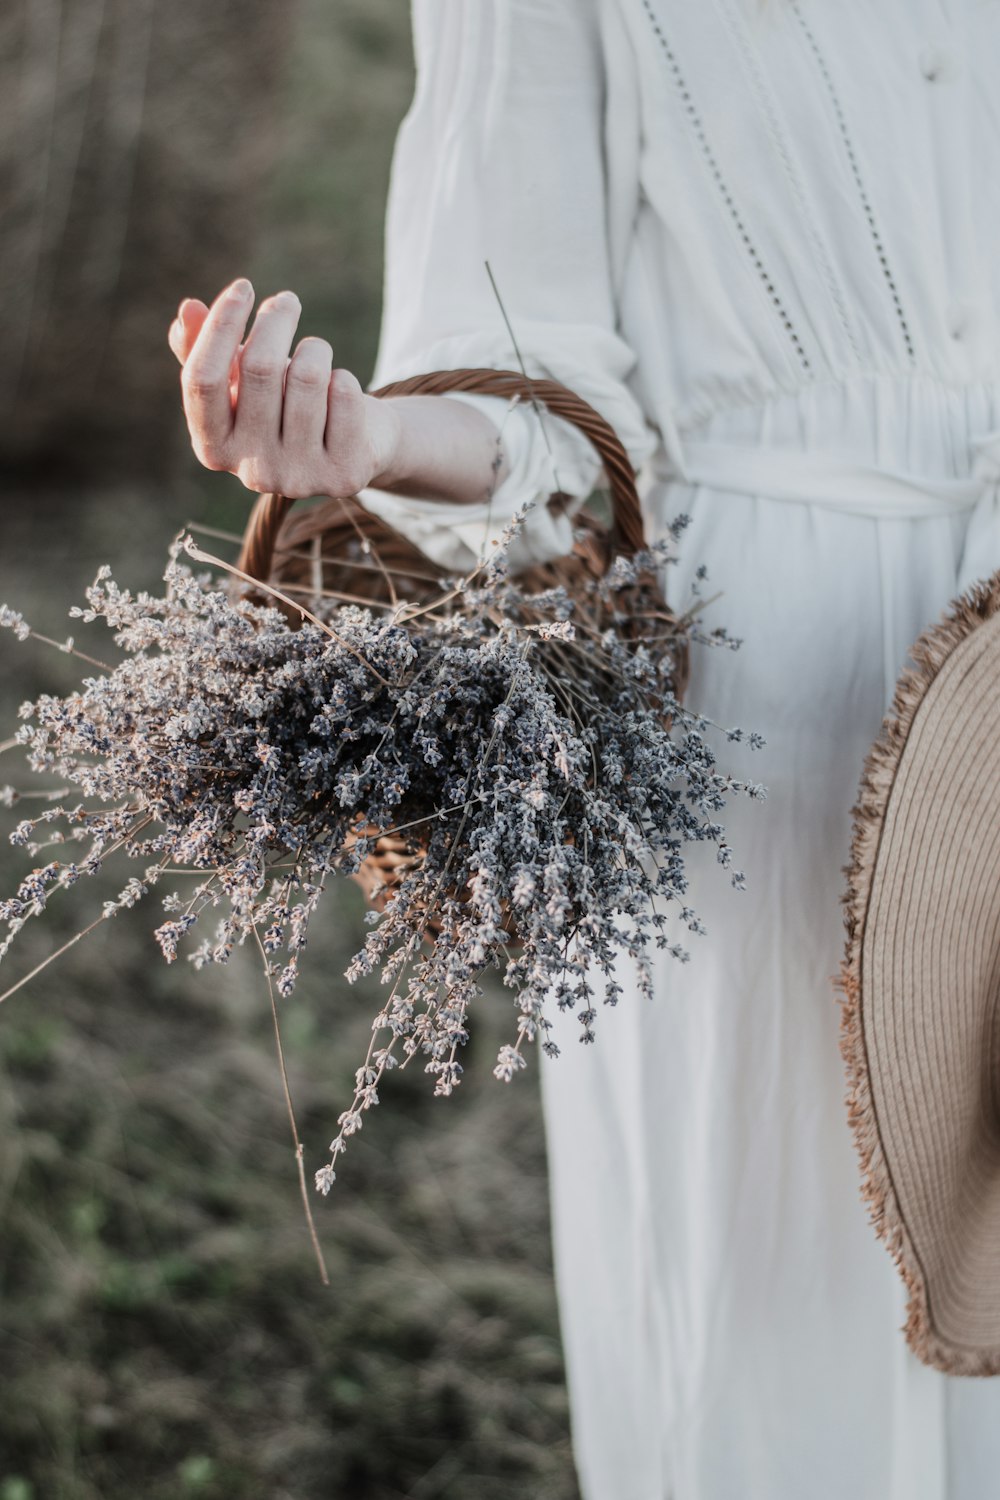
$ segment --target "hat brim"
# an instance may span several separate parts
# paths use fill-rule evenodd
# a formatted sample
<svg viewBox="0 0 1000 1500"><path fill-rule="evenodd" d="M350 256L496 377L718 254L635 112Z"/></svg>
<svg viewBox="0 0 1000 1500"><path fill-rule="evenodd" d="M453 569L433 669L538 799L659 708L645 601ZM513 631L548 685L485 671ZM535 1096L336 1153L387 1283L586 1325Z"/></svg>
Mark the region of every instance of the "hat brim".
<svg viewBox="0 0 1000 1500"><path fill-rule="evenodd" d="M921 1361L951 1375L1000 1375L1000 853L1000 572L962 595L915 643L878 736L866 758L855 807L845 903L846 953L836 985L841 997L840 1048L848 1075L847 1107L871 1222L893 1257L909 1293L904 1336Z"/></svg>

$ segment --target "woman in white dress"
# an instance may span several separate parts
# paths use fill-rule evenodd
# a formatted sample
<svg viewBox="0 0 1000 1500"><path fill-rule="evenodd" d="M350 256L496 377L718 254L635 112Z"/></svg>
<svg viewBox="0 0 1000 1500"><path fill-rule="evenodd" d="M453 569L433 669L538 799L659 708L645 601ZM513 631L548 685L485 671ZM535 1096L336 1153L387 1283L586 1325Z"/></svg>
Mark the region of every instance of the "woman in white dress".
<svg viewBox="0 0 1000 1500"><path fill-rule="evenodd" d="M1000 1492L1000 1380L949 1377L918 1362L904 1341L905 1289L867 1219L845 1107L834 976L843 951L841 896L857 779L911 642L961 588L1000 566L1000 93L1000 3L973 0L413 0L418 88L397 140L388 213L386 296L375 386L417 371L471 365L518 367L484 264L488 258L529 373L552 375L585 396L613 422L638 469L651 534L682 510L693 518L667 585L681 602L700 563L721 597L709 616L745 642L738 652L696 649L688 702L720 723L760 730L768 747L752 756L727 746L726 761L768 785L768 802L733 805L726 826L749 889L737 894L710 857L693 859L691 900L708 926L686 966L663 956L654 1004L641 1002L623 962L624 996L590 1047L575 1047L573 1018L556 1016L561 1057L540 1062L551 1177L552 1226L576 1457L584 1500L983 1500ZM196 451L256 488L306 493L348 484L440 561L469 564L506 515L557 486L582 499L597 476L595 459L574 430L547 419L551 456L532 411L486 396L400 398L389 421L316 339L297 345L282 399L281 377L299 313L284 297L263 306L246 347L246 400L237 345L250 307L188 303L172 332ZM519 544L540 557L568 547L569 527L536 505ZM498 429L503 461L490 503L481 502ZM302 468L307 441L321 469Z"/></svg>

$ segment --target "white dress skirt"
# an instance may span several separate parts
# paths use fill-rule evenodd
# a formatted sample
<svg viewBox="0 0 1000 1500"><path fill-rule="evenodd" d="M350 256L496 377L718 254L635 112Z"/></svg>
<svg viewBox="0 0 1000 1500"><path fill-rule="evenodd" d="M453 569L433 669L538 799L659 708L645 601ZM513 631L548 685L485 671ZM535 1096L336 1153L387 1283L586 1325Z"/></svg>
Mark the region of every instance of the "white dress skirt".
<svg viewBox="0 0 1000 1500"><path fill-rule="evenodd" d="M527 369L568 383L609 416L638 468L650 535L681 510L691 515L668 590L682 604L698 565L708 566L706 620L743 639L739 651L695 647L688 703L720 724L760 731L763 751L718 742L719 760L768 786L766 802L733 801L724 822L748 889L735 892L708 845L692 852L690 897L709 931L687 939L691 962L658 956L653 1002L641 1000L626 960L619 1005L599 1015L596 1045L578 1047L573 1017L554 1015L560 1058L540 1057L557 1283L577 1467L585 1500L979 1500L1000 1494L1000 1379L949 1377L920 1363L904 1342L906 1290L868 1220L847 1116L835 976L844 950L842 892L858 776L912 642L962 588L1000 566L1000 4L985 0L564 0L414 0L418 90L397 141L388 206L385 316L373 386L422 369L518 365L482 262L488 258ZM469 564L519 504L559 487L583 499L597 475L596 460L570 427L547 420L551 456L532 411L492 398L466 396L501 423L512 472L488 504L444 505L365 490L362 498L445 563ZM569 525L537 504L518 543L527 555L549 556L568 545Z"/></svg>

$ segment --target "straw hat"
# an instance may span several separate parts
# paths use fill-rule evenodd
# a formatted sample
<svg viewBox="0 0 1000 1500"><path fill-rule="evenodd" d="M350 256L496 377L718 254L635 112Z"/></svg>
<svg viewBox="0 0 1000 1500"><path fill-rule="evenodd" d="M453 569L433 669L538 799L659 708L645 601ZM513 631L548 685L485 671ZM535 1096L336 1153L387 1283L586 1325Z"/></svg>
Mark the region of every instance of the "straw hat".
<svg viewBox="0 0 1000 1500"><path fill-rule="evenodd" d="M915 665L901 674L890 711L866 760L854 817L846 903L847 953L837 983L842 996L840 1046L849 1076L848 1105L871 1221L891 1252L910 1294L904 1333L919 1359L949 1374L1000 1375L1000 572L962 594L910 650Z"/></svg>

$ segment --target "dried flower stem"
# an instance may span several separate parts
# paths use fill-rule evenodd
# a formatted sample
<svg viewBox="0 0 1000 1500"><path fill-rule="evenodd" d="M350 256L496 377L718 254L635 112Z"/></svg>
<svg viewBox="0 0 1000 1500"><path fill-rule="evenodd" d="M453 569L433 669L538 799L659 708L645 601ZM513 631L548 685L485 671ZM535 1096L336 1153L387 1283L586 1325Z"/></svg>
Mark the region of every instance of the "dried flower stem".
<svg viewBox="0 0 1000 1500"><path fill-rule="evenodd" d="M30 633L30 638L59 650L61 653L70 655L105 672L111 672L113 667L102 661L80 651L73 646L66 643L57 641L32 629Z"/></svg>
<svg viewBox="0 0 1000 1500"><path fill-rule="evenodd" d="M90 933L109 918L101 915L85 928L78 932L58 949L37 965L27 974L0 995L0 1003L5 1001L17 992Z"/></svg>
<svg viewBox="0 0 1000 1500"><path fill-rule="evenodd" d="M253 923L253 932L262 960L271 1009L277 1056L286 1108L293 1140L304 1213L311 1242L317 1262L322 1283L326 1286L330 1285L329 1277L323 1254L314 1223L304 1171L304 1149L298 1131L288 1078L280 1032L280 1026L271 975L271 966L260 937L257 925Z"/></svg>

